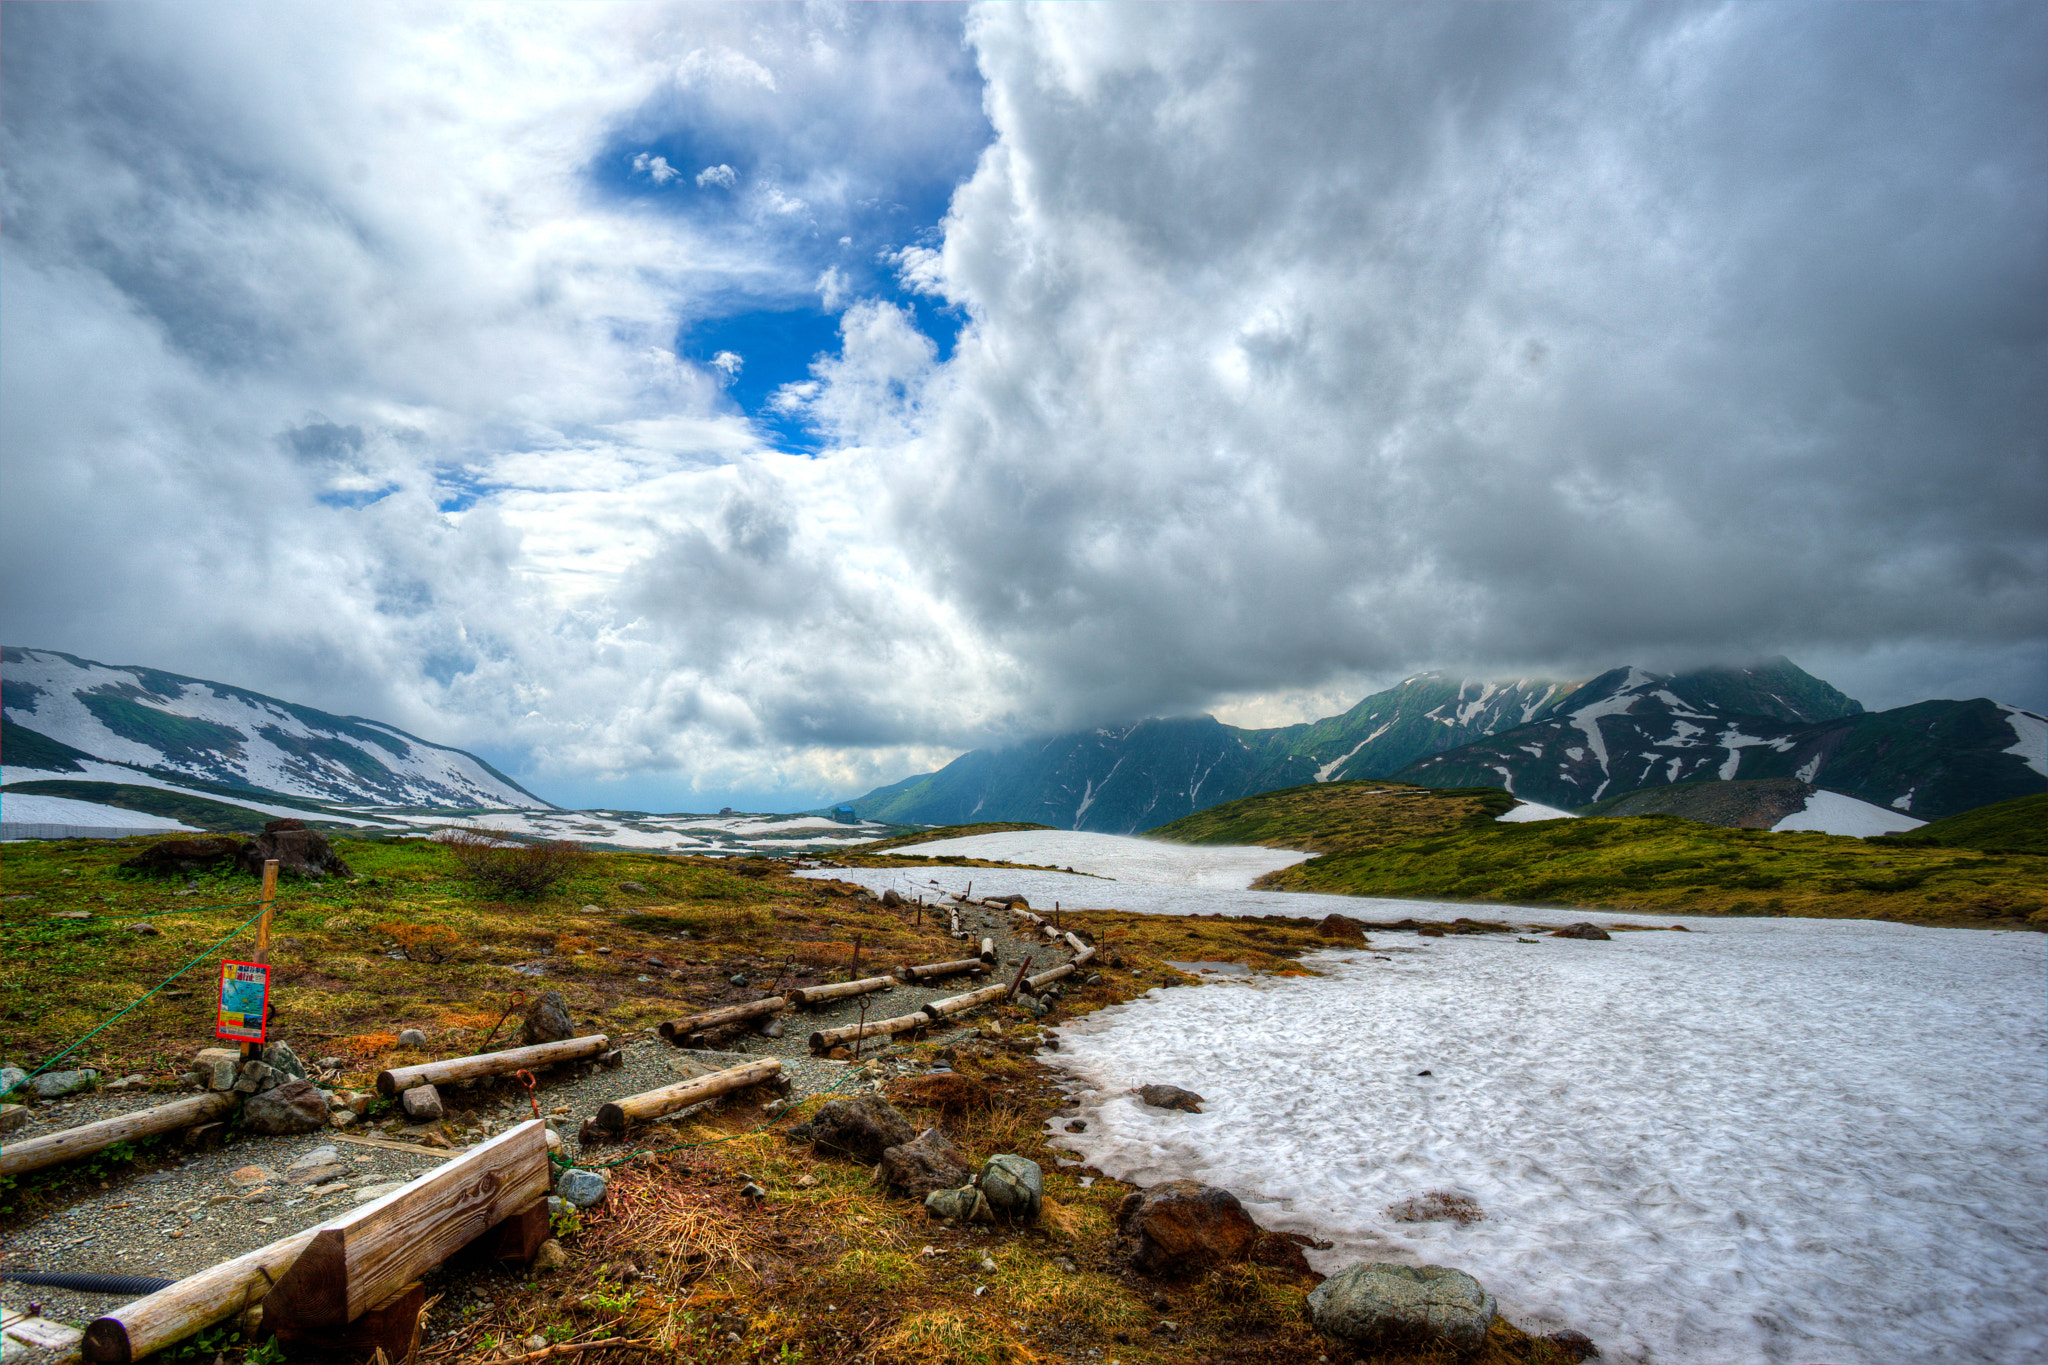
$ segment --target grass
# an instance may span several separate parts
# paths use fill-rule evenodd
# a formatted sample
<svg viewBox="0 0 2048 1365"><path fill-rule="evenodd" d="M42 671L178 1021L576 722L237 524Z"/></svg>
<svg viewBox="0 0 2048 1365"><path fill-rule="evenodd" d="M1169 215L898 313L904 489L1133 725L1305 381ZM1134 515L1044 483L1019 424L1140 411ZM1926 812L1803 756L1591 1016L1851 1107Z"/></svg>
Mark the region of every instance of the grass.
<svg viewBox="0 0 2048 1365"><path fill-rule="evenodd" d="M2035 857L1806 833L1773 833L1702 825L1665 814L1619 819L1586 819L1472 827L1379 848L1322 856L1262 878L1260 885L1281 889L1373 896L1698 914L1775 915L1886 919L1931 924L2048 929L2048 869Z"/></svg>
<svg viewBox="0 0 2048 1365"><path fill-rule="evenodd" d="M1486 824L1515 806L1517 799L1498 788L1438 789L1383 781L1364 780L1311 784L1265 793L1216 806L1148 831L1147 837L1192 844L1253 845L1327 853L1382 847L1424 836Z"/></svg>
<svg viewBox="0 0 2048 1365"><path fill-rule="evenodd" d="M1924 846L1970 848L1992 853L2048 854L2048 792L2000 802L1951 816L1905 833L1880 837L1876 842L1901 847Z"/></svg>

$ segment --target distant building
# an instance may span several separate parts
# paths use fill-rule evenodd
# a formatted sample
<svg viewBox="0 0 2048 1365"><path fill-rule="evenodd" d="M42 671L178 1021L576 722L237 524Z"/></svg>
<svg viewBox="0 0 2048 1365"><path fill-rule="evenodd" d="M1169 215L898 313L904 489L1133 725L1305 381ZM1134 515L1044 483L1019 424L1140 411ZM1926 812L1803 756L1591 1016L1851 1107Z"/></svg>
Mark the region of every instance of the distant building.
<svg viewBox="0 0 2048 1365"><path fill-rule="evenodd" d="M859 820L855 808L850 805L844 805L835 808L832 813L832 818L839 823L850 824L858 824Z"/></svg>

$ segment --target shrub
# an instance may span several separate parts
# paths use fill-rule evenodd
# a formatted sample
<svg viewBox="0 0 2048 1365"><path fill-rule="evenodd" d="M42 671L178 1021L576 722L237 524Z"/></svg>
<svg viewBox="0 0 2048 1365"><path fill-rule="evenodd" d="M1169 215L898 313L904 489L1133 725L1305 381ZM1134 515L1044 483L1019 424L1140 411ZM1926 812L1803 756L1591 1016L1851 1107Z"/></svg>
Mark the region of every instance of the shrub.
<svg viewBox="0 0 2048 1365"><path fill-rule="evenodd" d="M440 837L468 879L498 894L536 899L576 870L587 859L587 852L572 841L517 841L473 827L447 830Z"/></svg>

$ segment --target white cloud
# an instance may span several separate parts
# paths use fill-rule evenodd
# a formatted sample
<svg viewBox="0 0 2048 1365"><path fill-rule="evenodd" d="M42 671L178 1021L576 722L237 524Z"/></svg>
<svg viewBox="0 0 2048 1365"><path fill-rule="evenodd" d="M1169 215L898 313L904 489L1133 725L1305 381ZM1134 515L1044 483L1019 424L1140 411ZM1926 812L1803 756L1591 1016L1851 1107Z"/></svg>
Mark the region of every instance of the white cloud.
<svg viewBox="0 0 2048 1365"><path fill-rule="evenodd" d="M681 176L683 172L671 166L663 156L640 153L633 158L632 166L634 173L647 175L656 185L662 185ZM704 175L699 175L698 180L700 186L704 181Z"/></svg>
<svg viewBox="0 0 2048 1365"><path fill-rule="evenodd" d="M739 375L744 365L743 356L729 350L722 350L714 354L710 362L711 367L719 372L728 382Z"/></svg>
<svg viewBox="0 0 2048 1365"><path fill-rule="evenodd" d="M917 294L936 296L943 295L945 274L943 257L940 252L929 248L911 245L894 252L884 252L881 258L883 262L896 266L898 280L904 289Z"/></svg>
<svg viewBox="0 0 2048 1365"><path fill-rule="evenodd" d="M816 286L822 305L827 312L837 311L842 307L847 297L851 282L845 272L833 265L820 274Z"/></svg>
<svg viewBox="0 0 2048 1365"><path fill-rule="evenodd" d="M756 86L770 93L778 91L777 82L772 72L752 57L728 47L718 46L692 51L677 65L676 74L679 83L686 85L698 84Z"/></svg>
<svg viewBox="0 0 2048 1365"><path fill-rule="evenodd" d="M738 175L732 166L723 163L705 167L696 177L696 183L700 188L714 186L730 189L737 185Z"/></svg>

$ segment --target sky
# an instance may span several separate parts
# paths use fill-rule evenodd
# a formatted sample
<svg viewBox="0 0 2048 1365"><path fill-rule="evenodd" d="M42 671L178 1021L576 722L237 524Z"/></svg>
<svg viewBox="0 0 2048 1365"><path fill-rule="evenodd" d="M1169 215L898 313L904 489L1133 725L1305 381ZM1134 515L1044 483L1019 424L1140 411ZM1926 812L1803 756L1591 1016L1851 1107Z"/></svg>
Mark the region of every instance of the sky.
<svg viewBox="0 0 2048 1365"><path fill-rule="evenodd" d="M1272 725L1329 713L1417 670L1555 678L1786 655L1875 708L1977 694L2048 711L2048 9L2038 5L998 5L0 4L0 557L6 642L219 679L477 750L556 803L662 810L800 809L938 766L968 748L1156 714Z"/></svg>

